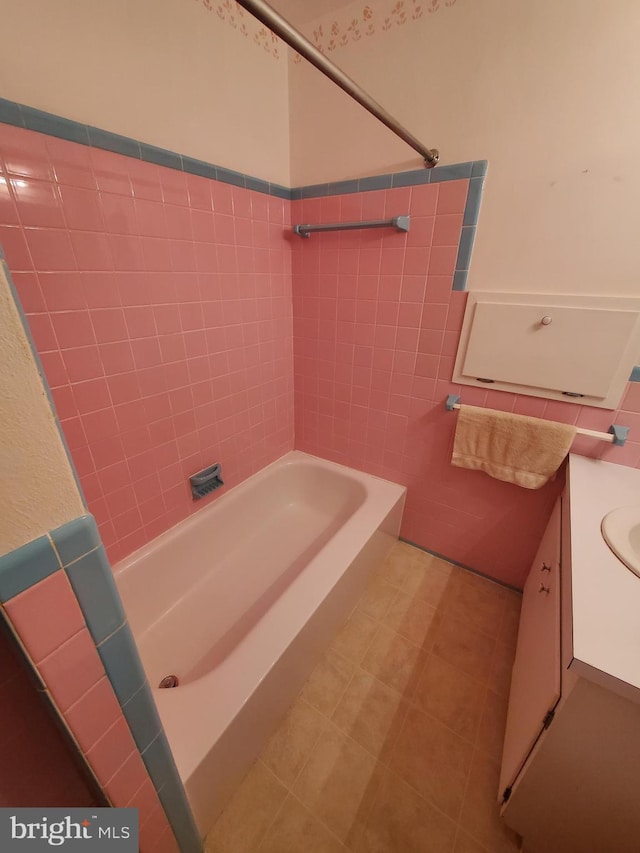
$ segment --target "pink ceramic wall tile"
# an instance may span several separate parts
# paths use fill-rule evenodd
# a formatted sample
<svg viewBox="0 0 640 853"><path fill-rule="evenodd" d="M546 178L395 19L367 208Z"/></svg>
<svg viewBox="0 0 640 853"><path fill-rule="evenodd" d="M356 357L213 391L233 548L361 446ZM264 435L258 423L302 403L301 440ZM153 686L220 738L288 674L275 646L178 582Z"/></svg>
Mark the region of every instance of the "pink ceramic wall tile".
<svg viewBox="0 0 640 853"><path fill-rule="evenodd" d="M0 224L4 225L17 226L20 224L16 205L14 198L9 189L9 183L10 179L3 175L0 179Z"/></svg>
<svg viewBox="0 0 640 853"><path fill-rule="evenodd" d="M23 230L19 227L15 226L6 226L0 224L0 244L3 248L5 258L11 269L17 271L23 270L24 271L32 270L34 267Z"/></svg>
<svg viewBox="0 0 640 853"><path fill-rule="evenodd" d="M38 668L43 680L50 686L50 690L59 709L64 712L102 678L104 670L93 641L87 629L83 629L64 643L39 663Z"/></svg>
<svg viewBox="0 0 640 853"><path fill-rule="evenodd" d="M411 188L411 207L412 225L414 217L433 217L436 213L439 189L442 184L425 185L415 186Z"/></svg>
<svg viewBox="0 0 640 853"><path fill-rule="evenodd" d="M64 716L83 752L87 753L96 743L116 722L121 717L122 712L109 681L103 674L98 681L72 705L66 711Z"/></svg>
<svg viewBox="0 0 640 853"><path fill-rule="evenodd" d="M626 411L640 412L640 382L630 382L621 404L620 408Z"/></svg>
<svg viewBox="0 0 640 853"><path fill-rule="evenodd" d="M49 158L51 168L58 183L69 186L96 190L97 184L92 170L89 150L85 148L78 150L70 149L66 141L53 137L45 137L45 145Z"/></svg>
<svg viewBox="0 0 640 853"><path fill-rule="evenodd" d="M291 249L283 230L289 204L257 193L0 124L0 240L30 322L80 477L113 562L220 494L193 504L186 483L189 473L221 460L227 482L234 485L293 447L293 426L291 342ZM136 478L156 475L162 491L154 495L136 490ZM221 411L231 427L222 436L215 427ZM279 418L266 415L269 405Z"/></svg>
<svg viewBox="0 0 640 853"><path fill-rule="evenodd" d="M509 486L480 474L450 467L450 460L456 415L443 410L447 393L459 393L465 403L572 422L581 417L581 407L476 388L455 386L450 380L467 296L451 290L467 187L466 180L412 188L410 193L371 193L345 203L341 208L356 211L360 203L372 219L409 198L412 227L423 219L424 226L398 241L397 235L372 232L351 234L347 244L333 235L314 235L313 241L292 243L292 268L295 281L294 342L296 402L296 443L299 448L409 485L402 533L408 539L517 586L525 577L559 485L555 484L535 493ZM624 464L636 464L638 446L630 443L623 454L591 439L607 457ZM625 413L583 413L584 423L624 422ZM637 429L629 410L640 411L640 399L632 383L626 397L627 421ZM366 315L365 292L373 295L377 310L362 328L357 319ZM312 200L305 202L303 219L318 221L323 210ZM316 321L318 294L323 293L322 324ZM432 246L426 266L419 246ZM487 530L500 529L500 536L487 537ZM416 304L421 309L417 329L411 328L417 319ZM577 452L587 452L589 447L576 443ZM368 371L360 368L360 360L369 365Z"/></svg>
<svg viewBox="0 0 640 853"><path fill-rule="evenodd" d="M33 178L52 180L54 176L46 145L47 137L41 134L33 133L28 134L20 128L8 125L3 125L3 147L0 156L6 172Z"/></svg>
<svg viewBox="0 0 640 853"><path fill-rule="evenodd" d="M60 731L7 635L3 632L0 636L0 748L2 752L2 772L0 776L0 803L14 807L25 807L37 805L41 807L97 805L93 794L72 756Z"/></svg>
<svg viewBox="0 0 640 853"><path fill-rule="evenodd" d="M60 570L6 602L4 606L7 613L34 662L39 663L85 627L84 619L76 598L65 573Z"/></svg>
<svg viewBox="0 0 640 853"><path fill-rule="evenodd" d="M64 227L65 223L56 186L51 182L39 181L17 177L9 177L8 182L14 197L20 223L25 226L34 226L60 228Z"/></svg>
<svg viewBox="0 0 640 853"><path fill-rule="evenodd" d="M95 231L103 231L105 226L102 210L100 204L100 197L97 191L61 185L59 191L64 211L64 217L68 228Z"/></svg>
<svg viewBox="0 0 640 853"><path fill-rule="evenodd" d="M450 214L462 214L464 211L467 197L468 187L468 180L455 180L442 182L438 184L438 195L436 211L438 216Z"/></svg>
<svg viewBox="0 0 640 853"><path fill-rule="evenodd" d="M164 831L157 843L152 849L152 853L180 853L180 849L170 828Z"/></svg>
<svg viewBox="0 0 640 853"><path fill-rule="evenodd" d="M455 481L462 502L478 513L477 524L451 500L449 461L456 415L439 411L448 393L461 393L464 402L588 425L603 423L603 414L567 404L456 386L450 380L467 294L451 291L468 180L289 202L18 129L1 127L0 152L6 183L0 182L0 239L30 321L83 485L113 562L219 495L193 505L186 484L189 473L219 459L229 482L235 484L292 447L295 397L296 445L303 449L410 485L402 535L515 585L523 578L550 505L550 490L532 493L500 485L487 496L484 474L460 471ZM318 234L305 241L284 231L289 223L378 218L401 214L411 214L410 234L372 231ZM630 465L640 464L635 442L622 451L587 439L575 448ZM620 413L609 413L611 422L625 423L625 413L640 413L640 383L630 383ZM509 528L520 531L501 550L491 547L485 531L504 527L507 516ZM6 181L23 176L24 188Z"/></svg>
<svg viewBox="0 0 640 853"><path fill-rule="evenodd" d="M161 805L158 805L141 824L139 830L139 837L141 852L146 853L153 850L167 830L169 829L169 825Z"/></svg>
<svg viewBox="0 0 640 853"><path fill-rule="evenodd" d="M25 228L24 233L35 270L43 272L63 270L70 271L78 269L76 259L72 247L69 233L61 229L51 229L43 228Z"/></svg>
<svg viewBox="0 0 640 853"><path fill-rule="evenodd" d="M87 758L97 776L103 783L112 778L125 763L129 757L136 749L135 744L125 720L122 714L116 721L94 744L86 753Z"/></svg>
<svg viewBox="0 0 640 853"><path fill-rule="evenodd" d="M458 214L441 214L436 217L433 233L432 242L432 246L457 246L460 238L463 218L462 213Z"/></svg>
<svg viewBox="0 0 640 853"><path fill-rule="evenodd" d="M126 806L140 789L148 778L147 770L139 753L136 749L104 786L105 792L115 807Z"/></svg>

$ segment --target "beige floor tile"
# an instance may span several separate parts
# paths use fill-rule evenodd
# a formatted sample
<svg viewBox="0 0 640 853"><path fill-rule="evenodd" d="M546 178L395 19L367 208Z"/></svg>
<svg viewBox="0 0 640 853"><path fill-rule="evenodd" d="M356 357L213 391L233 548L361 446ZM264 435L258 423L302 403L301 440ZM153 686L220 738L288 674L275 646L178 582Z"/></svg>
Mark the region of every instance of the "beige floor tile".
<svg viewBox="0 0 640 853"><path fill-rule="evenodd" d="M361 666L378 679L407 697L411 696L416 685L426 659L425 653L418 647L412 644L405 638L382 625L375 635L362 661Z"/></svg>
<svg viewBox="0 0 640 853"><path fill-rule="evenodd" d="M295 797L289 795L276 817L270 829L260 847L255 849L261 853L344 853L348 849L325 828Z"/></svg>
<svg viewBox="0 0 640 853"><path fill-rule="evenodd" d="M505 607L499 637L500 641L515 648L517 641L522 595L510 590L505 590Z"/></svg>
<svg viewBox="0 0 640 853"><path fill-rule="evenodd" d="M465 739L475 743L487 691L484 685L450 664L434 655L430 654L413 696L413 702L421 709L437 719Z"/></svg>
<svg viewBox="0 0 640 853"><path fill-rule="evenodd" d="M329 650L324 657L316 667L303 688L300 695L308 704L327 716L331 716L342 696L354 671L355 665L336 652Z"/></svg>
<svg viewBox="0 0 640 853"><path fill-rule="evenodd" d="M517 634L521 596L404 543L398 543L367 589L360 602L303 689L300 696L208 836L206 853L429 853L517 853L519 838L498 819L497 789L508 694Z"/></svg>
<svg viewBox="0 0 640 853"><path fill-rule="evenodd" d="M461 578L464 582L480 591L499 594L502 598L509 591L506 587L484 576L470 570L459 568L457 569L461 574Z"/></svg>
<svg viewBox="0 0 640 853"><path fill-rule="evenodd" d="M379 576L384 578L388 584L389 583L399 588L404 587L411 577L414 569L426 563L426 554L418 549L403 542L397 542L383 564Z"/></svg>
<svg viewBox="0 0 640 853"><path fill-rule="evenodd" d="M332 717L335 725L380 760L386 760L396 742L408 705L400 693L384 684L365 671L357 670Z"/></svg>
<svg viewBox="0 0 640 853"><path fill-rule="evenodd" d="M423 554L423 559L415 560L411 565L411 570L407 573L402 587L405 592L428 603L437 608L443 605L452 578L456 570L454 566L432 555Z"/></svg>
<svg viewBox="0 0 640 853"><path fill-rule="evenodd" d="M387 627L395 631L426 651L431 648L438 620L436 609L425 600L398 590L395 596L382 620Z"/></svg>
<svg viewBox="0 0 640 853"><path fill-rule="evenodd" d="M497 800L500 770L499 762L477 750L473 759L468 786L460 818L460 825L475 839L486 846L491 853L518 853L520 842L519 837L503 823L499 816L499 809Z"/></svg>
<svg viewBox="0 0 640 853"><path fill-rule="evenodd" d="M359 853L452 853L456 830L456 824L423 799L411 788L393 773L387 771L382 778L370 815L361 838L355 849Z"/></svg>
<svg viewBox="0 0 640 853"><path fill-rule="evenodd" d="M458 817L462 804L474 747L437 721L415 708L410 707L389 763L390 767L425 798L454 820Z"/></svg>
<svg viewBox="0 0 640 853"><path fill-rule="evenodd" d="M378 623L356 608L331 644L331 650L341 655L348 660L356 663L360 663L372 639L378 628Z"/></svg>
<svg viewBox="0 0 640 853"><path fill-rule="evenodd" d="M239 787L207 837L206 844L206 853L253 853L258 847L287 795L286 789L261 762L257 762L251 769Z"/></svg>
<svg viewBox="0 0 640 853"><path fill-rule="evenodd" d="M508 697L510 689L513 664L515 656L515 647L509 645L498 641L495 648L490 671L488 683L489 688L502 695Z"/></svg>
<svg viewBox="0 0 640 853"><path fill-rule="evenodd" d="M504 588L462 569L457 568L449 583L444 604L449 615L476 627L487 634L497 637L501 628L505 606L505 593Z"/></svg>
<svg viewBox="0 0 640 853"><path fill-rule="evenodd" d="M501 760L505 732L508 704L508 699L488 689L478 735L477 747L499 761Z"/></svg>
<svg viewBox="0 0 640 853"><path fill-rule="evenodd" d="M283 784L290 788L310 754L321 732L326 724L325 718L300 697L290 709L279 728L270 739L262 752L261 760L278 778Z"/></svg>
<svg viewBox="0 0 640 853"><path fill-rule="evenodd" d="M342 841L348 844L358 837L367 818L379 781L378 765L373 757L362 747L335 727L330 726L321 734L309 759L295 783L293 791L296 797Z"/></svg>
<svg viewBox="0 0 640 853"><path fill-rule="evenodd" d="M454 849L454 853L493 853L489 849L482 845L458 827L455 846Z"/></svg>
<svg viewBox="0 0 640 853"><path fill-rule="evenodd" d="M468 622L445 613L436 629L432 652L474 678L487 684L489 679L496 641L494 637L489 636Z"/></svg>
<svg viewBox="0 0 640 853"><path fill-rule="evenodd" d="M357 609L374 619L378 621L382 620L390 606L398 591L396 587L388 583L382 578L375 578L368 586L358 603Z"/></svg>

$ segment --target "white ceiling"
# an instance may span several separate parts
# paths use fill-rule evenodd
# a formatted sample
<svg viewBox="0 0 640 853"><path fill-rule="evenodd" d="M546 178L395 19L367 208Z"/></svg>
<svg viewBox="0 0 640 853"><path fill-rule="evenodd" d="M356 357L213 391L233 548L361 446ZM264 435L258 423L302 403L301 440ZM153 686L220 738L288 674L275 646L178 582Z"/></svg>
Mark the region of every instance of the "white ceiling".
<svg viewBox="0 0 640 853"><path fill-rule="evenodd" d="M354 0L268 0L269 4L284 17L293 24L301 24L330 13L338 9L349 5Z"/></svg>

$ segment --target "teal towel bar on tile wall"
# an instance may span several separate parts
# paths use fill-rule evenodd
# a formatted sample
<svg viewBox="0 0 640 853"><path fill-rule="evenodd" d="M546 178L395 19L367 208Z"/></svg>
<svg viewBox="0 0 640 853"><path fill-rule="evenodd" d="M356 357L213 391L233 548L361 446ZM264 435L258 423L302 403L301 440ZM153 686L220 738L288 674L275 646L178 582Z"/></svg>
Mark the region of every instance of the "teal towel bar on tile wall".
<svg viewBox="0 0 640 853"><path fill-rule="evenodd" d="M350 230L390 227L395 227L398 231L408 232L410 225L410 219L409 215L402 215L386 220L375 220L312 225L308 224L295 225L292 230L300 236L307 238L314 232L345 231Z"/></svg>
<svg viewBox="0 0 640 853"><path fill-rule="evenodd" d="M623 446L627 439L629 432L629 427L612 424L607 433L591 430L585 428L577 427L576 430L577 434L594 438L608 442L616 446ZM460 395L448 395L445 404L447 411L460 410Z"/></svg>

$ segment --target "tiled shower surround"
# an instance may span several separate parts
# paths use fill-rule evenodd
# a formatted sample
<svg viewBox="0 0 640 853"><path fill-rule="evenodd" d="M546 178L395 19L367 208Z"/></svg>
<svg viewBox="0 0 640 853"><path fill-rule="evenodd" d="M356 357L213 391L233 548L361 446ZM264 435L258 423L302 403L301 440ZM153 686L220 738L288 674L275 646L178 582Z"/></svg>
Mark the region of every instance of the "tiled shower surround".
<svg viewBox="0 0 640 853"><path fill-rule="evenodd" d="M0 239L35 341L85 496L113 564L196 509L186 484L189 475L215 462L223 463L223 478L234 485L293 447L290 250L285 235L288 201L15 127L1 124Z"/></svg>
<svg viewBox="0 0 640 853"><path fill-rule="evenodd" d="M35 340L90 510L96 518L112 564L225 491L193 504L187 477L207 464L222 462L224 481L231 487L294 446L294 372L295 376L295 447L409 486L402 535L410 541L515 586L522 585L559 484L534 493L449 465L456 415L443 409L447 393L461 393L463 402L607 429L612 422L632 427L631 440L620 449L586 437L576 440L574 450L636 467L640 462L640 383L631 383L619 413L454 385L450 381L465 302L464 271L454 274L460 241L468 238L469 179L447 180L446 166L435 171L431 183L355 192L343 185L293 192L294 201L0 123L0 239ZM291 223L381 218L410 213L409 234L387 230L316 234L305 240L291 234Z"/></svg>

